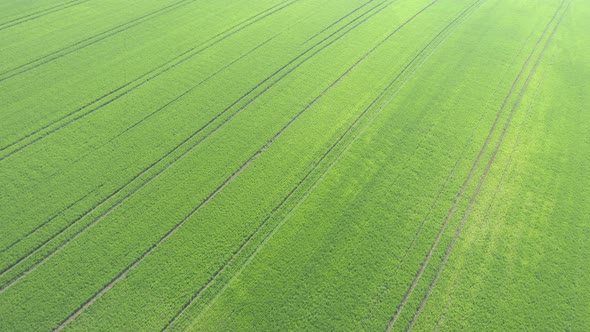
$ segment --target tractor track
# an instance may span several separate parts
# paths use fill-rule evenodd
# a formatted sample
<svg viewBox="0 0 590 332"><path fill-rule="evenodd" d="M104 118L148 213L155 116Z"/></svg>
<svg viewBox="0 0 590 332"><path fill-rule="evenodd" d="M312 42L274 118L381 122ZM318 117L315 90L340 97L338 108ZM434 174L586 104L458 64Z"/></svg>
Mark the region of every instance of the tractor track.
<svg viewBox="0 0 590 332"><path fill-rule="evenodd" d="M421 264L420 268L398 307L389 322L385 330L387 332L391 330L399 317L405 305L408 301L414 290L418 282L421 278L450 221L470 182L475 173L478 166L489 144L497 126L509 102L530 62L545 36L551 25L557 16L560 10L563 6L566 0L563 0L560 6L547 24L535 46L522 66L509 91L496 117L480 151L474 163L454 202L446 217L444 222L431 247L427 255Z"/></svg>
<svg viewBox="0 0 590 332"><path fill-rule="evenodd" d="M104 184L102 184L87 193L77 200L70 204L64 209L56 213L35 228L17 240L13 242L6 247L0 250L0 254L1 254L7 251L30 236L33 235L52 221L85 199L90 195L100 189ZM5 271L0 271L0 275Z"/></svg>
<svg viewBox="0 0 590 332"><path fill-rule="evenodd" d="M182 93L164 105L131 126L109 141L97 149L99 149L131 129L135 127L148 118L163 110L194 90L199 86L207 81L219 73L242 59L266 44L276 37L275 35L248 51L206 78ZM55 214L56 215L45 222L23 237L16 241L17 243L23 240L27 237L34 234L34 233L61 214L81 201L91 193L89 193L82 198L69 205L64 209ZM33 252L53 239L49 239L33 249ZM82 159L91 153L89 152L82 157L72 163L72 164ZM89 214L88 210L83 216L76 220L82 219L84 217ZM58 235L66 231L67 228L61 230ZM6 271L0 271L0 278L4 273ZM2 253L10 248L7 248L0 251ZM156 162L159 162L164 158L162 157ZM18 260L14 265L18 264L21 260ZM131 181L125 184L125 186L129 185ZM56 172L48 178L58 173ZM98 190L102 185L101 186L93 191Z"/></svg>
<svg viewBox="0 0 590 332"><path fill-rule="evenodd" d="M34 263L23 271L0 286L0 294L10 287L53 256L64 247L93 225L103 219L107 216L131 197L161 175L165 171L171 167L190 152L197 146L220 129L259 97L265 93L272 87L308 60L362 24L378 12L374 12L363 20L352 27L344 33L320 48L307 58L283 75L269 86L252 98L237 111L230 116L204 137L191 146L187 151L176 157L165 167L128 194L123 198L92 221L79 230L71 237L61 244L39 261ZM23 257L0 274L0 278L7 274L21 262L31 257L41 250L44 246L67 231L81 220L95 211L112 198L120 193L131 183L145 174L152 169L163 160L181 147L189 142L202 131L245 98L259 87L276 75L317 46L321 44L333 35L332 34L305 51L262 81L220 113L165 155L151 164L140 173L135 176L129 181L74 221L32 252Z"/></svg>
<svg viewBox="0 0 590 332"><path fill-rule="evenodd" d="M369 13L374 10L376 11L370 14L371 17L392 5L394 3L398 1L396 0L386 0L374 6L350 21L346 24L330 34L327 38L331 37L339 32L352 23L360 19ZM386 3L388 3L387 4L380 8L376 10L374 9L378 8L378 7ZM304 44L307 42L303 43Z"/></svg>
<svg viewBox="0 0 590 332"><path fill-rule="evenodd" d="M79 0L71 0L60 4L44 9L31 13L25 15L20 17L16 18L0 23L0 27L14 22L28 18L35 15L42 14L51 10L56 9L60 7L62 7L68 4L72 4L73 3L81 1Z"/></svg>
<svg viewBox="0 0 590 332"><path fill-rule="evenodd" d="M0 82L5 81L34 69L70 54L95 44L110 37L118 34L149 21L155 18L185 6L197 0L182 0L144 15L136 18L107 30L77 42L50 53L44 55L36 59L23 64L0 73Z"/></svg>
<svg viewBox="0 0 590 332"><path fill-rule="evenodd" d="M176 56L171 60L157 67L129 82L121 86L64 116L51 124L30 134L29 137L38 136L0 157L0 162L27 148L48 136L81 119L99 110L126 95L134 91L149 82L166 73L212 47L250 26L275 13L293 4L300 0L288 0L263 11L231 27L202 43ZM58 124L55 128L47 129L54 124ZM90 107L88 111L82 113L82 111ZM93 104L99 105L90 108ZM112 97L103 102L107 97ZM255 19L248 23L251 19ZM63 123L58 123L63 120Z"/></svg>
<svg viewBox="0 0 590 332"><path fill-rule="evenodd" d="M373 109L386 93L400 78L409 68L411 64L415 62L420 54L425 50L420 51L410 62L381 93L355 120L338 139L322 156L278 205L271 212L257 228L241 245L232 255L212 276L196 293L168 323L162 331L168 330L186 310L193 305L201 294L210 287L212 283L216 280L246 247L253 239L268 223L310 177L318 168L334 151L351 133L355 129L370 110ZM356 136L352 141L347 144L338 156L328 167L312 185L311 187L290 211L288 215L276 226L272 230L248 257L244 266L253 258L260 249L284 222L288 217L309 195L328 171L334 166L348 148L356 139ZM389 104L390 100L376 113L378 113ZM234 279L239 271L230 278ZM434 4L432 2L428 7ZM400 86L396 92L402 87Z"/></svg>
<svg viewBox="0 0 590 332"><path fill-rule="evenodd" d="M451 31L445 36L442 34L451 28L456 28L463 22L459 22L460 19L465 19L467 15L476 11L480 7L475 7L477 4L482 5L488 0L477 0L469 6L447 25L425 46L417 56L418 56L434 43L441 35L443 38L438 45L434 46L434 49L430 52L433 53L448 37L453 32ZM462 154L456 161L441 189L439 191L434 201L429 210L423 219L409 246L406 250L402 262L404 261L406 256L412 249L421 231L428 220L438 201L444 192L445 189L452 178L463 156ZM421 142L425 140L424 137Z"/></svg>
<svg viewBox="0 0 590 332"><path fill-rule="evenodd" d="M503 171L499 182L494 192L494 194L483 218L482 223L487 223L488 219L497 199L497 195L502 191L502 186L504 183L510 167L516 154L522 138L522 130L524 129L519 129L517 138L514 146L510 154L510 156ZM525 119L521 125L521 128L524 128L527 124L528 119L535 100L536 100L537 96L544 81L544 74L535 90L535 93L530 105L527 109L527 111L525 115Z"/></svg>
<svg viewBox="0 0 590 332"><path fill-rule="evenodd" d="M156 243L152 246L108 284L58 326L54 331L60 331L68 324L79 316L83 311L94 303L100 297L114 287L117 283L128 275L128 273L141 263L148 256L170 237L203 207L208 203L221 191L243 172L254 160L268 149L275 141L281 137L284 132L334 87L347 76L361 63L373 53L407 24L439 0L435 0L403 23L366 53L340 76L329 86L325 89L293 118L262 147L257 151L214 191L201 203L169 231ZM360 118L359 118L352 124L356 124ZM332 149L331 149L323 156L325 157Z"/></svg>
<svg viewBox="0 0 590 332"><path fill-rule="evenodd" d="M74 164L82 160L91 154L111 143L126 133L137 127L153 116L163 111L167 108L191 93L196 89L225 70L246 57L278 36L280 34L276 34L259 45L236 58L213 73L181 93L152 112L151 112L104 143L78 158L64 167L65 168ZM63 169L50 174L46 179L49 179L59 174L63 174Z"/></svg>
<svg viewBox="0 0 590 332"><path fill-rule="evenodd" d="M75 110L74 112L67 114L59 118L10 144L0 148L0 153L5 150L10 148L33 136L41 133L50 127L70 117L71 115L81 111L86 108L87 108L101 100L115 93L152 72L167 64L161 66L112 91ZM348 23L330 35L324 38L320 43L331 37L345 28L353 22L365 15L370 11L377 7L376 5L375 7L362 14L354 20ZM28 145L32 144L57 130L61 129L61 126L56 129L44 134L37 139L31 142ZM218 37L225 32L236 27L236 25L200 44L201 45L205 44L213 39ZM0 156L0 161L25 148L25 146L4 156ZM372 16L376 14L390 5L391 3L380 9L371 15ZM266 10L269 10L291 0L287 0ZM96 109L84 114L80 118L97 110ZM5 79L1 77L5 74L0 74L0 82L1 82ZM126 94L125 93L115 98L116 100ZM393 3L398 0L387 0ZM254 17L250 17L250 18L238 24L238 25L248 20ZM186 52L180 55L181 56L187 53ZM107 105L101 105L100 108ZM175 57L172 61L179 57ZM256 15L255 16L260 15L260 13ZM68 122L64 126L69 124ZM180 2L187 1L184 0Z"/></svg>
<svg viewBox="0 0 590 332"><path fill-rule="evenodd" d="M377 1L375 0L369 0L369 1L363 4L352 11L348 13L344 16L335 21L312 36L307 39L302 43L303 45L315 38L319 35L330 29L337 24L361 9L366 6L372 2ZM369 10L370 11L376 8L380 5L390 0L385 0L380 3Z"/></svg>
<svg viewBox="0 0 590 332"><path fill-rule="evenodd" d="M186 92L173 99L173 100L166 104L156 111L151 113L147 116L143 118L138 122L137 122L132 126L126 129L113 138L111 138L108 142L103 144L96 149L99 149L119 137L126 132L138 125L144 121L148 118L154 115L180 98L184 95L188 93L188 89ZM275 74L281 70L285 68L299 58L298 56L287 64L282 67L279 71L275 72ZM214 76L215 75L211 75L203 81L199 83L194 87L189 90L191 90L195 88ZM334 35L334 33L325 38L320 42L313 46L312 48L325 41ZM76 162L82 159L90 154L90 152L74 161ZM337 31L337 33L354 21L353 20ZM59 173L59 171L52 174L47 178L49 178ZM312 49L308 49L307 51L300 54L300 56L304 55L308 51ZM359 18L367 14L364 12ZM276 34L272 39L280 34ZM342 18L337 21L340 21L344 18ZM251 92L255 89L253 89L248 92ZM376 1L372 0L368 2ZM228 66L225 66L223 69ZM221 70L217 71L220 72ZM259 85L255 86L258 87ZM397 0L392 0L395 1ZM348 16L350 15L345 15ZM74 163L69 163L72 164Z"/></svg>
<svg viewBox="0 0 590 332"><path fill-rule="evenodd" d="M428 54L424 56L424 60L416 66L421 66L446 40L463 22L458 20L465 19L479 9L487 0L477 0L460 13L452 20L440 31L433 38L412 60L404 69L404 71L422 54L429 48L433 47ZM406 249L403 256L395 270L396 272L403 264L408 254L412 249L424 226L429 219L432 212L435 208L440 198L446 189L452 178L464 154L461 154L448 174L444 184L438 192L428 211L423 219L410 244ZM385 290L384 288L377 296L373 305L374 306L381 301L381 297ZM372 309L365 318L368 319L372 313ZM463 150L465 150L469 144L470 140L469 139ZM425 139L424 137L417 146L420 146ZM434 43L440 39L437 45ZM387 104L391 102L390 99Z"/></svg>
<svg viewBox="0 0 590 332"><path fill-rule="evenodd" d="M45 16L65 9L79 5L86 2L91 0L75 0L73 1L67 2L63 4L57 5L53 7L15 19L0 24L0 31L22 24Z"/></svg>
<svg viewBox="0 0 590 332"><path fill-rule="evenodd" d="M504 139L512 121L513 117L519 106L523 96L527 89L531 80L535 73L537 68L544 56L546 50L565 16L571 2L568 3L561 16L551 32L545 44L528 75L526 80L512 108L508 119L505 125L490 159L487 164L484 172L473 195L450 244L449 244L433 280L430 285L407 330L412 329L435 286L458 239L467 220L492 166L503 143ZM561 6L566 2L564 1Z"/></svg>

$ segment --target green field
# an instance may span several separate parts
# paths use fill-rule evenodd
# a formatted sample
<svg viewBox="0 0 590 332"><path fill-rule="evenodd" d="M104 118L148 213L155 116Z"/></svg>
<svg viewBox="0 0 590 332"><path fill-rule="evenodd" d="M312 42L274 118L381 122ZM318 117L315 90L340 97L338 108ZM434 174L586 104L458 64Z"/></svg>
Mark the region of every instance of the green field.
<svg viewBox="0 0 590 332"><path fill-rule="evenodd" d="M81 0L3 0L0 7L0 331L391 331L590 331L590 1L584 0Z"/></svg>

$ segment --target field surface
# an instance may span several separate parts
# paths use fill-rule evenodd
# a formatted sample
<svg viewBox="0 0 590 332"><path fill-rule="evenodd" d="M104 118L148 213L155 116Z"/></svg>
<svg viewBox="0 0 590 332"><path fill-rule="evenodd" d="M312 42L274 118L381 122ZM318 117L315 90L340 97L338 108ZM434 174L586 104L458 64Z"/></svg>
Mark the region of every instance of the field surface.
<svg viewBox="0 0 590 332"><path fill-rule="evenodd" d="M5 0L0 2L0 331L406 331L590 331L590 1L582 0L91 0Z"/></svg>

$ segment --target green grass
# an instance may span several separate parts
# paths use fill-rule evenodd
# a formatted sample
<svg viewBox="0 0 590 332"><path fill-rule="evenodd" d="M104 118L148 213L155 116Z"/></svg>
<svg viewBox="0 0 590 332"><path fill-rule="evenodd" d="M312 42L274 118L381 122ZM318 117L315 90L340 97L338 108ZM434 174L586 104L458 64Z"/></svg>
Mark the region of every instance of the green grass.
<svg viewBox="0 0 590 332"><path fill-rule="evenodd" d="M581 1L419 0L330 1L292 0L98 2L94 1L37 1L0 4L0 119L0 235L0 330L25 331L60 329L80 331L195 330L470 330L586 330L590 328L588 267L589 160L589 119L586 113L589 68L588 5Z"/></svg>

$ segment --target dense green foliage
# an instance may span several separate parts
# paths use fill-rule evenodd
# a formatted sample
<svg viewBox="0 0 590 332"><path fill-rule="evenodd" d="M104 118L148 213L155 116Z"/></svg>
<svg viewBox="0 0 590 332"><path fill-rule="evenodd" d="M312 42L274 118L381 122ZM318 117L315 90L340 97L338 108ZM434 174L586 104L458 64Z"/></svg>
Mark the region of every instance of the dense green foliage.
<svg viewBox="0 0 590 332"><path fill-rule="evenodd" d="M0 331L70 330L81 331L196 330L228 331L307 330L582 330L590 330L590 153L590 95L590 4L580 0L417 0L219 0L111 1L83 0L7 1L0 3L0 321Z"/></svg>

